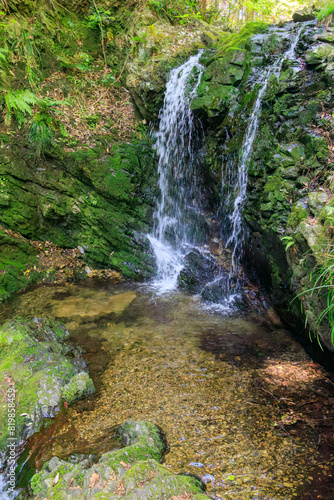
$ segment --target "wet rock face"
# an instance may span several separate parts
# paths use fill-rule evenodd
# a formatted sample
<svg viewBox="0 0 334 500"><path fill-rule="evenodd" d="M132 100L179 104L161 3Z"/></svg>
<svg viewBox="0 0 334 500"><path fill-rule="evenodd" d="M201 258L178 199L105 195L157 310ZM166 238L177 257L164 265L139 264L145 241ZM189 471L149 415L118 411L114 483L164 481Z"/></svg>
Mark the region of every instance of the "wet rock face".
<svg viewBox="0 0 334 500"><path fill-rule="evenodd" d="M207 284L201 291L201 295L205 301L215 303L220 303L224 301L224 299L228 299L231 294L231 290L230 286L234 284L229 281L228 275L226 272L226 276L222 276L218 278L212 282Z"/></svg>
<svg viewBox="0 0 334 500"><path fill-rule="evenodd" d="M231 291L237 283L237 277L229 277L229 271L213 259L211 255L207 256L197 250L193 250L184 258L184 267L181 271L178 277L178 284L180 288L194 294L200 294L205 301L211 303L220 303L230 299ZM246 303L244 295L239 293L238 297L234 297L233 302L234 307L241 309L246 308Z"/></svg>
<svg viewBox="0 0 334 500"><path fill-rule="evenodd" d="M248 170L248 189L244 215L249 231L247 244L246 263L253 273L254 267L273 300L289 322L299 326L306 321L301 310L309 313L309 325L320 335L327 346L332 347L325 324L322 333L314 322L320 309L305 297L302 309L298 298L290 305L291 300L306 287L312 270L323 248L331 244L329 228L333 215L333 183L330 179L330 140L332 129L334 58L333 30L311 21L303 26L290 24L282 27L268 27L243 38L235 34L231 35L230 42L223 39L219 49L202 61L207 67L192 106L195 113L203 119L207 133L207 163L214 174L221 172L223 188L222 216L228 222L234 202L233 192L237 168L246 128L255 104L258 91L258 83L269 65L274 63L291 46L291 38L302 28L294 60L285 59L279 78L272 76L263 97L258 129ZM201 292L208 300L224 293L224 281L211 283ZM198 291L202 282L189 272L187 265L183 274L193 290ZM295 21L301 22L315 17L310 11L295 14ZM291 239L291 245L286 252L286 246ZM212 277L216 278L215 272L210 270ZM233 74L233 79L225 80ZM282 236L290 239L282 241Z"/></svg>
<svg viewBox="0 0 334 500"><path fill-rule="evenodd" d="M204 494L201 482L196 478L189 476L175 475L159 464L166 450L166 446L159 429L151 423L142 421L127 421L118 428L117 433L121 444L125 447L104 454L96 464L92 465L89 460L73 463L60 460L56 456L43 466L43 469L32 478L31 487L34 497L53 499L69 499L73 498L90 499L115 499L122 498L134 500L150 500L168 498L175 496L190 494L193 499L204 500L209 498Z"/></svg>
<svg viewBox="0 0 334 500"><path fill-rule="evenodd" d="M80 246L83 250L83 259L95 267L114 268L122 272L125 276L141 278L153 271L154 263L150 256L148 242L140 235L146 233L151 222L156 186L156 161L149 143L134 138L132 143L116 144L109 149L104 143L94 149L67 153L55 149L53 159L37 160L31 157L31 152L24 149L22 144L14 144L0 151L0 171L2 180L0 190L0 223L32 240L49 240L62 247L69 248Z"/></svg>
<svg viewBox="0 0 334 500"><path fill-rule="evenodd" d="M197 250L188 253L184 260L184 269L179 273L178 281L180 288L195 294L200 293L206 284L214 280L219 275L219 268L212 259L204 255Z"/></svg>
<svg viewBox="0 0 334 500"><path fill-rule="evenodd" d="M10 298L19 290L41 279L43 275L34 269L38 263L36 256L37 251L25 241L14 237L0 229L0 302Z"/></svg>
<svg viewBox="0 0 334 500"><path fill-rule="evenodd" d="M72 348L66 343L69 333L61 323L37 318L33 320L14 320L0 327L0 347L1 351L0 372L2 376L1 385L8 390L15 389L16 411L16 436L18 445L41 428L43 418L55 416L63 403L71 404L75 400L80 399L96 391L94 385L87 372L85 363L81 358L80 348ZM4 400L0 407L0 448L3 450L8 439L7 408Z"/></svg>

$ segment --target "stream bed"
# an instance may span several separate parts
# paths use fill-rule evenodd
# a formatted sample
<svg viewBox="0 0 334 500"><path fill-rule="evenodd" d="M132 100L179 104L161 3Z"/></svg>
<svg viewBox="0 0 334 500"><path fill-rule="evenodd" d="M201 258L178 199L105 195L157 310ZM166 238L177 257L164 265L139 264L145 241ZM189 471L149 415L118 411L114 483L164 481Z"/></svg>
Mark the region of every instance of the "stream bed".
<svg viewBox="0 0 334 500"><path fill-rule="evenodd" d="M180 293L158 296L140 287L108 284L101 280L86 280L86 283L61 286L43 286L19 295L1 308L0 321L13 317L46 317L63 321L70 332L72 342L84 347L90 373L97 388L97 393L62 410L51 426L32 437L27 445L26 452L37 469L54 455L64 459L74 453L93 453L98 456L116 446L113 437L116 426L129 419L148 420L163 428L169 446L164 465L174 472L198 475L206 483L208 494L215 498L254 499L283 499L298 498L315 477L312 471L321 458L319 454L320 437L311 418L304 415L309 403L319 399L328 400L333 392L333 384L324 370L310 359L303 349L282 326L272 310L265 314L251 313L230 313L209 309L195 296ZM322 465L321 472L329 476L331 467L330 461ZM333 414L322 417L330 422Z"/></svg>

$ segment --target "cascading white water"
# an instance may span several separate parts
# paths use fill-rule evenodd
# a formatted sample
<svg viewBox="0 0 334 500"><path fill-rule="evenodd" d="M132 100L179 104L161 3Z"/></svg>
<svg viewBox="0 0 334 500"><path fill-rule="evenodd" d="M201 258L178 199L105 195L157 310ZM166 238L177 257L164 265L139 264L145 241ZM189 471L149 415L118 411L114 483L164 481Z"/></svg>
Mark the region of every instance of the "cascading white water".
<svg viewBox="0 0 334 500"><path fill-rule="evenodd" d="M230 218L232 225L231 234L227 241L227 246L232 247L232 271L236 271L238 264L238 260L242 252L243 242L243 225L242 212L246 196L248 177L248 171L249 161L251 157L261 114L262 100L267 89L270 78L274 75L279 79L283 63L287 59L295 60L295 50L304 26L302 25L293 38L289 49L270 66L266 70L262 77L260 82L261 86L251 115L248 123L241 150L236 181L234 188L235 198L233 212Z"/></svg>
<svg viewBox="0 0 334 500"><path fill-rule="evenodd" d="M202 51L193 56L179 67L172 70L166 88L163 107L160 112L159 130L154 134L156 139L156 150L159 158L158 171L161 196L154 217L155 223L153 233L148 238L153 248L156 258L158 269L156 280L153 285L160 292L164 292L174 289L177 283L177 278L183 267L182 263L186 247L196 242L196 219L199 209L199 196L197 188L198 178L198 165L200 160L199 147L202 131L196 130L193 113L190 108L191 102L196 93L204 68L199 61Z"/></svg>

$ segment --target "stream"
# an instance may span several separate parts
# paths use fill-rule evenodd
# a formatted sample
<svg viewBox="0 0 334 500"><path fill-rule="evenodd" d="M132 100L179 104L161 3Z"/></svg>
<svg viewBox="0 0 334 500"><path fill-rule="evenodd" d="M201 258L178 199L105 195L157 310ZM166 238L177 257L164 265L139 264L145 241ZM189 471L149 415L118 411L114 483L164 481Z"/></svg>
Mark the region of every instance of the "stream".
<svg viewBox="0 0 334 500"><path fill-rule="evenodd" d="M148 420L159 425L165 433L170 448L164 465L174 472L196 474L202 478L213 498L258 499L285 499L297 497L304 483L309 480L310 470L317 462L317 440L311 426L296 420L297 426L282 419L282 402L297 410L302 398L311 399L321 390L326 389L326 372L311 367L310 360L304 350L279 323L272 311L270 315L232 313L228 315L208 309L199 297L176 292L170 295L159 296L140 287L112 286L105 281L89 280L82 284L52 287L39 287L17 297L1 309L1 321L13 315L26 317L43 316L63 321L71 333L71 341L84 347L91 375L98 390L96 394L76 403L57 416L51 426L32 437L27 445L25 457L30 457L30 466L39 468L53 456L67 458L74 453L92 453L98 456L116 446L113 439L115 427L128 419Z"/></svg>

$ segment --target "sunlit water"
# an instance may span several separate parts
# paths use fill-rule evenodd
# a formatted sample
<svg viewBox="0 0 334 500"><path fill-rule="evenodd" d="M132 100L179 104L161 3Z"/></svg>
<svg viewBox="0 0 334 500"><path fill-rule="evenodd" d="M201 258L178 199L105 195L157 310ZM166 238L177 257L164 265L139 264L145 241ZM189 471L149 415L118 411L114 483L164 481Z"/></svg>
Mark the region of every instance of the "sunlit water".
<svg viewBox="0 0 334 500"><path fill-rule="evenodd" d="M261 326L262 318L255 315L241 316L227 316L205 309L198 298L180 293L161 297L133 288L110 287L104 282L87 281L84 285L42 287L19 296L11 303L3 306L2 321L14 315L27 317L42 316L64 321L74 342L84 346L91 374L98 390L97 394L75 404L55 419L55 424L30 442L38 467L53 456L64 458L74 452L102 454L114 446L112 439L115 427L129 418L148 420L157 424L165 431L170 450L165 459L165 466L175 472L186 472L199 475L207 485L208 491L214 498L251 499L291 499L305 481L311 464L316 460L316 444L312 438L306 440L296 435L288 435L274 424L281 418L278 411L267 398L263 389L275 392L275 386L285 387L285 395L290 398L296 385L301 392L309 391L319 375L313 370L311 377L306 369L308 357L283 329Z"/></svg>

